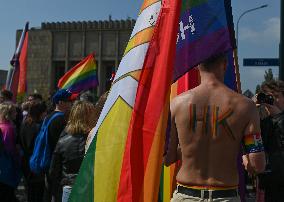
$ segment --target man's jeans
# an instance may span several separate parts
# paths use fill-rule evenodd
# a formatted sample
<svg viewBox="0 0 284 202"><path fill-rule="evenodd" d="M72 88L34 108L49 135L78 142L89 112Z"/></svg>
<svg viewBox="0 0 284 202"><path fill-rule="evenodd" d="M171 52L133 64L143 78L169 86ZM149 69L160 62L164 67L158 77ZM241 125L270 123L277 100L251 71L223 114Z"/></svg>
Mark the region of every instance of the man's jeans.
<svg viewBox="0 0 284 202"><path fill-rule="evenodd" d="M179 193L176 191L175 191L171 200L171 202L240 202L240 200L239 196L235 197L223 198L218 198L210 199L210 193L209 195L209 199L202 197L194 197Z"/></svg>

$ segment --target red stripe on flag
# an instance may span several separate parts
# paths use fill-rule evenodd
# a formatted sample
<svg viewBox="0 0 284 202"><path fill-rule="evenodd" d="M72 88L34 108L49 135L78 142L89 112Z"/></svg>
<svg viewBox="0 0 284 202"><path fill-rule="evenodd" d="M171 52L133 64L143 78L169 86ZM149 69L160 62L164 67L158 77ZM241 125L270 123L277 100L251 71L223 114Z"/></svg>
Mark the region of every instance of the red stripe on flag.
<svg viewBox="0 0 284 202"><path fill-rule="evenodd" d="M17 92L18 94L22 94L26 92L26 83L27 65L27 59L28 41L28 32L27 32L24 40L21 52L19 59L19 80Z"/></svg>
<svg viewBox="0 0 284 202"><path fill-rule="evenodd" d="M88 62L90 60L94 59L94 54L91 54L89 55L85 58L82 60L68 71L68 72L65 73L63 77L62 76L58 82L58 88L61 88L73 73L84 64Z"/></svg>
<svg viewBox="0 0 284 202"><path fill-rule="evenodd" d="M119 188L117 197L117 201L122 202L137 202L143 200L142 194L147 195L147 198L152 198L152 201L157 201L158 193L145 193L143 189L144 185L144 177L146 169L149 165L147 165L150 152L159 120L161 119L161 115L165 107L169 107L170 88L171 86L175 53L179 14L181 4L180 0L174 1L164 0L161 11L145 60L138 86L136 98L127 138L121 173ZM154 175L160 174L162 164L156 167ZM151 182L146 183L155 183L155 186L159 187L159 180L154 180ZM162 151L159 155L159 162L162 158ZM165 132L166 128L161 128L161 132Z"/></svg>

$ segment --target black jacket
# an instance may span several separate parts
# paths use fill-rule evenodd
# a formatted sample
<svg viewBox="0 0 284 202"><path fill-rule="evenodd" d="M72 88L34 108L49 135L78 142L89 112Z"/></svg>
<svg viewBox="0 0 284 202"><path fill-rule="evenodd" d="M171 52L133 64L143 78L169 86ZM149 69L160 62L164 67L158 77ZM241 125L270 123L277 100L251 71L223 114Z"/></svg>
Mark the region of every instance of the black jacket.
<svg viewBox="0 0 284 202"><path fill-rule="evenodd" d="M73 135L67 134L64 129L61 135L57 144L55 148L51 162L51 165L49 170L49 174L52 180L52 191L54 195L58 198L58 201L61 201L62 189L64 185L70 185L72 186L75 179L79 171L85 152L85 145L87 137L87 134L77 134Z"/></svg>
<svg viewBox="0 0 284 202"><path fill-rule="evenodd" d="M276 115L272 117L270 116L261 121L261 129L262 137L266 153L277 153L280 151L284 151L284 112L281 113Z"/></svg>
<svg viewBox="0 0 284 202"><path fill-rule="evenodd" d="M276 115L272 117L271 116L261 121L261 129L263 141L264 146L267 159L267 171L269 171L272 173L270 175L275 179L279 180L283 185L284 181L284 112L281 113Z"/></svg>

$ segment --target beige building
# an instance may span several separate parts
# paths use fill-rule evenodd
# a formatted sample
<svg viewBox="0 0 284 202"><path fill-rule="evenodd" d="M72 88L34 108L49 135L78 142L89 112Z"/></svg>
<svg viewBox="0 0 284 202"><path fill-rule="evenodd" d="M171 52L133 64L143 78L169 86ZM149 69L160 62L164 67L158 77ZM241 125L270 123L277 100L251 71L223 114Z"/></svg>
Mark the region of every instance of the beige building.
<svg viewBox="0 0 284 202"><path fill-rule="evenodd" d="M8 71L6 70L0 70L0 88L1 90L4 86L6 82L6 79Z"/></svg>
<svg viewBox="0 0 284 202"><path fill-rule="evenodd" d="M27 94L36 91L46 96L55 90L59 78L68 70L89 54L94 52L98 67L99 86L97 90L98 95L102 94L111 85L108 81L114 68L117 68L121 59L126 46L135 23L134 20L114 20L109 19L108 21L69 22L46 23L42 23L41 28L31 28L29 32L28 46L27 73ZM18 41L22 30L17 30L17 41Z"/></svg>

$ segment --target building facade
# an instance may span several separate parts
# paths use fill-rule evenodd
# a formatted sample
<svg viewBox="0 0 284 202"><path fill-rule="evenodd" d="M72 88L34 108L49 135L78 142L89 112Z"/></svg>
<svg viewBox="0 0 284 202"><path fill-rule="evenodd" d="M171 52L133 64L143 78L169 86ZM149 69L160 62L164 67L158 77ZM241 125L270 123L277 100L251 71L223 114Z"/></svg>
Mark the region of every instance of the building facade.
<svg viewBox="0 0 284 202"><path fill-rule="evenodd" d="M0 70L0 89L1 89L5 86L7 74L9 72L6 70Z"/></svg>
<svg viewBox="0 0 284 202"><path fill-rule="evenodd" d="M134 20L114 20L109 19L108 21L69 22L46 23L42 23L41 28L31 28L29 32L28 44L27 73L27 93L38 92L46 96L55 91L59 78L67 71L80 61L86 56L91 53L95 53L95 58L97 63L98 71L99 86L97 90L97 95L100 95L109 88L110 84L108 81L111 77L111 73L117 68L123 55L126 46L131 34L133 28L135 24ZM21 30L17 30L17 41L20 39Z"/></svg>

